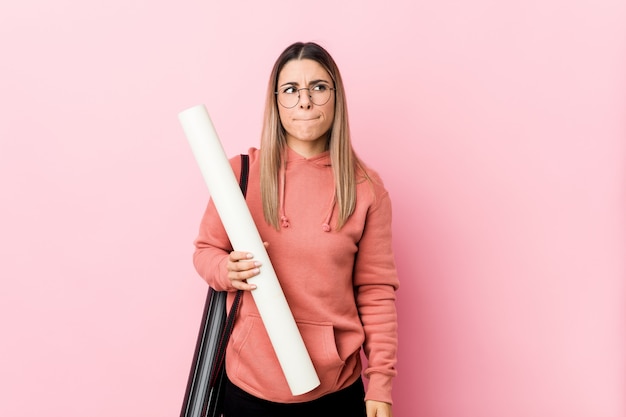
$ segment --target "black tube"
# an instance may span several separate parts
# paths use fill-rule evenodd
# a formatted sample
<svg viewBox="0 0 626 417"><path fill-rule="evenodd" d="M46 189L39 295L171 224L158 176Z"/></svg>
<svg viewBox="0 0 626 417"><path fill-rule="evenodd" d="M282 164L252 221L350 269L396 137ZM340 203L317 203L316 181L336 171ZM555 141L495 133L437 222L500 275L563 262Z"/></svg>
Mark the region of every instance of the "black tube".
<svg viewBox="0 0 626 417"><path fill-rule="evenodd" d="M210 373L214 366L215 357L226 319L226 292L218 291L209 288L204 308L202 320L189 376L180 417L217 417L215 407L208 408L209 400L218 395L223 388L220 380L214 387L210 388ZM215 400L212 405L217 405Z"/></svg>

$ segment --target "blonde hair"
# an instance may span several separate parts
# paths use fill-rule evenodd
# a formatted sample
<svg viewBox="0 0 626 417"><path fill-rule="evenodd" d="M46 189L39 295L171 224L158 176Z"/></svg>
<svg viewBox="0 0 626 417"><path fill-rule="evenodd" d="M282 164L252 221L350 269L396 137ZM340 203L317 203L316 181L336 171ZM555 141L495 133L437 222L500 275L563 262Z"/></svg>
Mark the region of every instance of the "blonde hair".
<svg viewBox="0 0 626 417"><path fill-rule="evenodd" d="M260 176L261 192L265 221L279 230L279 172L286 162L284 158L286 146L285 131L280 120L276 93L279 74L286 63L292 60L310 59L317 62L328 72L334 82L335 92L335 106L333 123L328 133L327 147L329 151L335 183L335 195L338 212L337 228L341 229L355 209L356 195L357 171L367 179L365 171L351 145L347 106L344 87L338 67L328 52L318 44L312 42L304 43L298 42L287 47L278 58L273 67L268 84L264 119L261 138L261 171Z"/></svg>

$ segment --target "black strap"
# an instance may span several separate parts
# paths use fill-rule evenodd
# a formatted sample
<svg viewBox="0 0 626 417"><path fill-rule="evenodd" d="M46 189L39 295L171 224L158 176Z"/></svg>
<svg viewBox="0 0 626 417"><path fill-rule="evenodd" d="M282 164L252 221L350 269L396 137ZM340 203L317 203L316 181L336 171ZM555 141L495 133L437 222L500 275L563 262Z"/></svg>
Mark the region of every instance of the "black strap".
<svg viewBox="0 0 626 417"><path fill-rule="evenodd" d="M248 184L249 168L249 155L245 154L241 154L241 173L239 183L244 198L246 197Z"/></svg>
<svg viewBox="0 0 626 417"><path fill-rule="evenodd" d="M249 155L245 154L241 154L241 170L239 183L242 193L245 199L247 193L248 182L249 174ZM226 342L230 336L236 315L237 315L241 297L243 292L242 290L238 290L228 315L227 320L225 333L228 334Z"/></svg>
<svg viewBox="0 0 626 417"><path fill-rule="evenodd" d="M234 322L238 312L243 292L242 290L238 290L235 296L235 298L227 317L224 330L217 349L216 358L214 365L218 370L223 365L225 358L226 348L234 326ZM241 171L239 183L244 198L246 197L247 191L249 171L249 155L245 154L241 154ZM218 373L213 371L214 378L218 378ZM212 387L217 381L213 380L210 383Z"/></svg>

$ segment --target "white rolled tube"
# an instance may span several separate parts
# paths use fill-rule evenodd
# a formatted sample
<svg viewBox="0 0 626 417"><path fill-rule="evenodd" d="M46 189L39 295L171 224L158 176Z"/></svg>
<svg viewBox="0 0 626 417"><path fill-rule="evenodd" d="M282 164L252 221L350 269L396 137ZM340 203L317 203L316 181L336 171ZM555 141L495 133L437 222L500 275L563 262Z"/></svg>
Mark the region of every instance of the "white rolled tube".
<svg viewBox="0 0 626 417"><path fill-rule="evenodd" d="M264 245L248 208L230 164L204 105L197 105L181 112L179 118L221 220L234 249L248 251L254 254L254 258L262 263L260 274L247 281L258 286L252 294L290 389L293 395L300 395L310 391L319 386L320 382L296 324Z"/></svg>

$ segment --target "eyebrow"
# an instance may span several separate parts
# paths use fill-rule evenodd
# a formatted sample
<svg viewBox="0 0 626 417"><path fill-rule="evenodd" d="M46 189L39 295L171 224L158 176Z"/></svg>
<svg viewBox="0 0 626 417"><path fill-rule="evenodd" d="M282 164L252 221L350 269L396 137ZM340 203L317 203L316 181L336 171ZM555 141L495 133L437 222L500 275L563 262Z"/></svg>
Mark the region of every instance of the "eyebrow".
<svg viewBox="0 0 626 417"><path fill-rule="evenodd" d="M319 82L325 83L329 85L331 85L331 84L328 80L322 79L317 79L309 82L309 86L314 84L321 83ZM282 87L290 85L299 86L299 83L295 82L287 82L282 84L278 87Z"/></svg>

